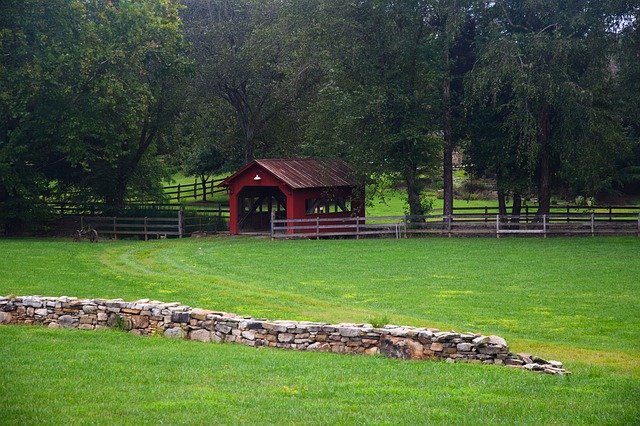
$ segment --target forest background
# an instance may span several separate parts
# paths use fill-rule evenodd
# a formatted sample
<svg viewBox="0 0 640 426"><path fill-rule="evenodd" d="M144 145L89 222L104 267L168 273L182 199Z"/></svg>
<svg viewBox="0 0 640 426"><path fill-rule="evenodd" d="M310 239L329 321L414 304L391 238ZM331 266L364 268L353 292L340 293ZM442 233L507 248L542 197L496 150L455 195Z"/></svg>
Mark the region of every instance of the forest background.
<svg viewBox="0 0 640 426"><path fill-rule="evenodd" d="M552 197L594 199L640 193L640 6L632 0L584 1L482 0L182 0L6 0L0 7L0 220L7 230L19 231L26 220L47 214L47 200L72 196L75 202L99 201L115 207L142 200L163 200L162 185L177 171L203 179L232 170L255 158L288 157L339 157L350 163L375 194L391 186L405 191L409 214L422 214L431 207L426 188L442 189L444 215L453 212L453 157L460 152L468 175L494 180L500 209L517 215L523 200L536 199L539 214L549 213Z"/></svg>

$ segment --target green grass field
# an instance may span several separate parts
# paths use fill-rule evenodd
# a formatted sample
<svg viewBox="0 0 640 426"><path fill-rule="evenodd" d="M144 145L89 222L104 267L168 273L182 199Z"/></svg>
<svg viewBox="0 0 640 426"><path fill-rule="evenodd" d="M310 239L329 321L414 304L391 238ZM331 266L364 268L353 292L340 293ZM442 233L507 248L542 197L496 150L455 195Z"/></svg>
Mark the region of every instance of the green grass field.
<svg viewBox="0 0 640 426"><path fill-rule="evenodd" d="M94 245L55 240L0 240L0 294L33 294L90 297L153 298L267 318L362 322L382 315L397 323L503 335L514 350L562 360L573 373L570 377L552 377L500 367L432 362L405 362L380 358L292 352L132 336L121 332L88 332L13 326L0 328L0 411L3 423L239 423L527 423L593 423L628 424L640 422L640 238L555 238L359 240L276 241L248 238L219 237L203 239L104 242Z"/></svg>

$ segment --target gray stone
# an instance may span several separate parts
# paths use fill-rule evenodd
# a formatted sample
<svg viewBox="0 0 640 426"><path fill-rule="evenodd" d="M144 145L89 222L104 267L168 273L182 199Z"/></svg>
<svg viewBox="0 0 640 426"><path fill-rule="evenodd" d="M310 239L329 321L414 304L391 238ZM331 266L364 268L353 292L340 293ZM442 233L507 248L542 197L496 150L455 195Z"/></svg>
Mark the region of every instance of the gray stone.
<svg viewBox="0 0 640 426"><path fill-rule="evenodd" d="M77 319L69 315L63 315L58 318L58 322L61 327L66 328L72 328L77 327L78 323Z"/></svg>
<svg viewBox="0 0 640 426"><path fill-rule="evenodd" d="M471 341L476 345L481 345L488 344L490 341L491 340L489 336L480 336L475 338Z"/></svg>
<svg viewBox="0 0 640 426"><path fill-rule="evenodd" d="M563 367L563 363L559 361L551 360L549 360L548 363L549 364L553 367L557 368L561 368Z"/></svg>
<svg viewBox="0 0 640 426"><path fill-rule="evenodd" d="M459 335L458 333L448 332L437 332L439 333L434 333L434 335L435 341L439 342L443 342L451 340L460 336Z"/></svg>
<svg viewBox="0 0 640 426"><path fill-rule="evenodd" d="M184 336L184 332L181 328L177 327L173 328L170 328L166 330L165 329L164 335L165 337L170 338L183 338Z"/></svg>
<svg viewBox="0 0 640 426"><path fill-rule="evenodd" d="M232 329L229 326L221 324L216 324L215 329L215 330L220 332L224 334L228 334L230 333Z"/></svg>
<svg viewBox="0 0 640 426"><path fill-rule="evenodd" d="M43 304L40 298L34 297L25 297L23 300L23 305L27 307L39 308L43 306Z"/></svg>
<svg viewBox="0 0 640 426"><path fill-rule="evenodd" d="M490 335L492 336L489 336L489 341L488 343L499 346L506 347L508 346L506 340L499 336L494 335Z"/></svg>
<svg viewBox="0 0 640 426"><path fill-rule="evenodd" d="M52 329L56 329L60 328L60 325L56 322L52 322L48 324L48 328Z"/></svg>
<svg viewBox="0 0 640 426"><path fill-rule="evenodd" d="M247 331L242 331L241 336L246 339L249 340L255 340L255 333L254 331L246 330Z"/></svg>
<svg viewBox="0 0 640 426"><path fill-rule="evenodd" d="M35 315L39 316L44 317L48 315L48 310L45 308L40 308L35 310Z"/></svg>
<svg viewBox="0 0 640 426"><path fill-rule="evenodd" d="M108 319L108 315L107 314L103 312L99 312L97 315L97 320L100 321L106 321Z"/></svg>
<svg viewBox="0 0 640 426"><path fill-rule="evenodd" d="M82 309L85 313L89 314L93 314L97 312L97 307L93 305L84 305Z"/></svg>
<svg viewBox="0 0 640 426"><path fill-rule="evenodd" d="M468 343L461 343L457 344L457 350L460 352L470 352L472 349L472 344Z"/></svg>
<svg viewBox="0 0 640 426"><path fill-rule="evenodd" d="M340 335L344 337L356 337L360 335L360 329L355 327L340 327L339 330Z"/></svg>
<svg viewBox="0 0 640 426"><path fill-rule="evenodd" d="M210 342L211 340L211 332L208 331L203 329L198 329L200 330L194 330L189 333L189 339L191 340L195 340L203 342Z"/></svg>

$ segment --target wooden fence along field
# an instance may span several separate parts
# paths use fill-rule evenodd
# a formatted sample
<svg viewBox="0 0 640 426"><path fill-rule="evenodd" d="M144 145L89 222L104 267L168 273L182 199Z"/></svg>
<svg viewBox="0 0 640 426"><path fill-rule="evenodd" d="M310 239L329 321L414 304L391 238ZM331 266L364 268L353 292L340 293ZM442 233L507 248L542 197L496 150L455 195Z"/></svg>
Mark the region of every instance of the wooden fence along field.
<svg viewBox="0 0 640 426"><path fill-rule="evenodd" d="M482 235L499 237L505 235L540 235L545 237L549 235L640 235L640 206L610 206L589 208L570 206L559 208L554 208L550 214L539 216L534 213L534 209L526 210L519 216L497 214L497 208L487 207L457 208L458 213L448 216L440 214L432 214L421 216L400 216L337 218L281 219L271 218L271 238L311 238L349 236L358 238L368 236L389 236L400 238L410 235L425 234L453 236L458 235Z"/></svg>
<svg viewBox="0 0 640 426"><path fill-rule="evenodd" d="M156 238L189 236L194 233L214 233L228 230L228 222L229 210L227 206L221 205L202 206L185 208L179 205L168 205L163 209L159 209L157 205L149 205L146 210L142 208L122 211L120 215L108 215L102 214L106 210L99 206L88 210L84 207L67 208L58 217L52 225L58 235L72 235L76 230L89 229L95 229L101 237L108 237L139 236L145 239Z"/></svg>

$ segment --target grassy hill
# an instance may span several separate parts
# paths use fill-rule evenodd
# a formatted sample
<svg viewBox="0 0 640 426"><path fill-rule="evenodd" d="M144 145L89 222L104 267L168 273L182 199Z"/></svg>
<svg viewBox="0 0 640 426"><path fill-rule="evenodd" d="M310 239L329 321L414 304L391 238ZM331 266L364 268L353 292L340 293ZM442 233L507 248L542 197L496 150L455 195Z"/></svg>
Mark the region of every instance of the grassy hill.
<svg viewBox="0 0 640 426"><path fill-rule="evenodd" d="M564 361L573 374L567 378L545 376L494 366L462 365L254 349L239 346L140 338L119 332L58 331L27 327L0 327L3 422L107 422L108 417L146 423L224 422L277 423L447 422L466 423L637 423L640 419L637 397L640 387L639 238L462 239L271 241L256 238L216 238L141 242L72 243L67 241L0 240L0 294L33 294L93 297L151 298L269 318L362 322L385 315L394 323L503 335L515 352L528 352Z"/></svg>

